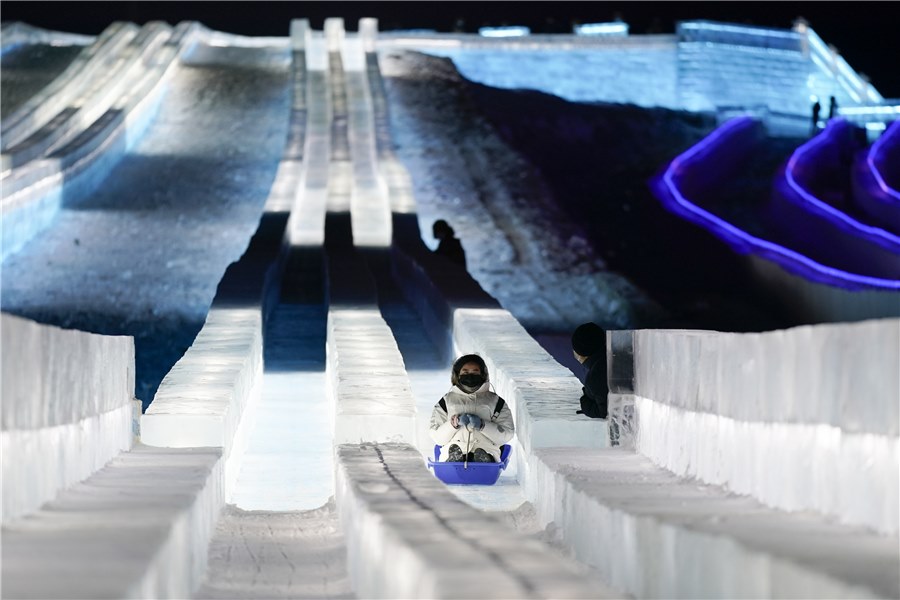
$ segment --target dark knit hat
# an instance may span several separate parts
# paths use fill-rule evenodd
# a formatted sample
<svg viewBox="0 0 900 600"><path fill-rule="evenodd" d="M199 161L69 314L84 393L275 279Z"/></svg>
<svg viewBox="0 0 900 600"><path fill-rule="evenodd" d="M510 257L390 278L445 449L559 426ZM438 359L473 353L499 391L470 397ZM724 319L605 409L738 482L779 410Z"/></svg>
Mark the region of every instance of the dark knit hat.
<svg viewBox="0 0 900 600"><path fill-rule="evenodd" d="M483 358L476 354L468 354L462 356L455 361L452 367L451 380L452 385L459 385L459 373L463 366L469 363L474 363L480 366L481 372L484 377L485 381L489 381L488 370Z"/></svg>
<svg viewBox="0 0 900 600"><path fill-rule="evenodd" d="M432 228L433 235L437 238L445 234L449 237L453 237L455 233L454 229L452 228L446 220L440 219L435 221Z"/></svg>
<svg viewBox="0 0 900 600"><path fill-rule="evenodd" d="M601 327L592 322L588 322L581 325L576 328L572 335L572 347L575 352L582 356L588 357L605 349L605 332Z"/></svg>

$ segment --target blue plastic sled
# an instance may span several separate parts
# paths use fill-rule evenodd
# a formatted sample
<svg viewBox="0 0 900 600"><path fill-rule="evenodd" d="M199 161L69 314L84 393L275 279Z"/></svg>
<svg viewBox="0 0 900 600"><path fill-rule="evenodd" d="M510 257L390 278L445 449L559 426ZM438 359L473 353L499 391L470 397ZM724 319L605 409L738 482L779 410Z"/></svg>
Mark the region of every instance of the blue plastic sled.
<svg viewBox="0 0 900 600"><path fill-rule="evenodd" d="M502 470L507 467L512 447L508 445L501 446L501 453L500 462L493 463L473 462L440 462L439 460L441 446L435 444L434 451L434 459L428 459L428 467L434 469L435 476L446 484L467 485L492 485L496 483Z"/></svg>

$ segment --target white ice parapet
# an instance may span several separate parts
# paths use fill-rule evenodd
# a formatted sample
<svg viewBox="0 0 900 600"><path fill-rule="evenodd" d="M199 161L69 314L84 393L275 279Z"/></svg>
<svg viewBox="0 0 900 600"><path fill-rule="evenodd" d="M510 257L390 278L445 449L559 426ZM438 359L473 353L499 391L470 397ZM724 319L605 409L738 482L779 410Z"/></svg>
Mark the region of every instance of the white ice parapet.
<svg viewBox="0 0 900 600"><path fill-rule="evenodd" d="M324 41L314 38L312 33L305 28L302 32L304 44L304 54L307 84L302 92L306 108L305 141L303 151L303 162L300 168L299 182L295 192L292 215L289 226L289 238L291 245L320 247L324 242L325 217L327 205L329 169L329 159L331 152L330 130L331 120L327 54L324 50Z"/></svg>
<svg viewBox="0 0 900 600"><path fill-rule="evenodd" d="M4 527L2 572L3 598L189 598L201 581L206 566L209 543L224 502L221 452L217 449L162 449L136 445L131 452L124 452L87 480L62 491L54 500L39 511Z"/></svg>
<svg viewBox="0 0 900 600"><path fill-rule="evenodd" d="M376 306L369 308L330 308L328 318L327 371L336 411L335 418L334 444L374 442L415 444L416 410L403 360L391 331Z"/></svg>
<svg viewBox="0 0 900 600"><path fill-rule="evenodd" d="M91 475L119 453L130 448L133 442L132 425L132 401L134 390L134 342L130 336L105 336L39 324L4 313L0 317L2 335L2 427L0 431L2 474L2 519L4 524L35 509L55 496L57 492Z"/></svg>
<svg viewBox="0 0 900 600"><path fill-rule="evenodd" d="M358 246L387 247L391 245L391 211L387 187L382 178L377 165L374 109L367 74L367 59L362 38L356 36L343 39L343 59L347 101L347 132L352 164L351 208L354 244Z"/></svg>
<svg viewBox="0 0 900 600"><path fill-rule="evenodd" d="M876 534L864 528L838 524L829 519L808 513L794 514L762 506L757 500L678 476L654 464L645 456L618 448L586 449L575 455L563 448L539 449L532 458L535 483L545 500L537 504L540 524L552 522L576 558L595 568L598 576L633 598L897 598L900 591L896 568L900 562L897 537ZM682 424L672 422L669 426L674 430Z"/></svg>
<svg viewBox="0 0 900 600"><path fill-rule="evenodd" d="M900 382L897 375L900 362L900 319L883 319L857 323L808 326L759 334L648 330L634 331L636 448L657 463L681 475L692 476L756 498L766 504L787 510L814 510L848 523L867 526L887 534L897 534L900 505L900 413Z"/></svg>
<svg viewBox="0 0 900 600"><path fill-rule="evenodd" d="M148 445L178 448L201 447L221 447L226 461L226 490L230 493L239 468L239 462L246 439L246 431L252 425L242 416L252 413L252 407L259 399L262 382L262 316L260 308L212 308L203 327L191 347L164 378L153 401L143 416L141 424L141 440Z"/></svg>

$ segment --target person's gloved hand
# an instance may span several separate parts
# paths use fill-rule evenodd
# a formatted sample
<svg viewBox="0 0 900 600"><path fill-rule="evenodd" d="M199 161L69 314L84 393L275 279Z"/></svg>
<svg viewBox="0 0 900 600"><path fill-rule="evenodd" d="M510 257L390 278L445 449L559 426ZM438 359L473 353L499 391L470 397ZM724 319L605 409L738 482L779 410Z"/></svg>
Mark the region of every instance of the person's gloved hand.
<svg viewBox="0 0 900 600"><path fill-rule="evenodd" d="M468 414L467 424L467 428L471 431L478 430L482 429L483 425L482 419L478 416L474 414Z"/></svg>
<svg viewBox="0 0 900 600"><path fill-rule="evenodd" d="M459 426L466 426L470 423L469 422L470 415L466 413L458 416L458 422Z"/></svg>

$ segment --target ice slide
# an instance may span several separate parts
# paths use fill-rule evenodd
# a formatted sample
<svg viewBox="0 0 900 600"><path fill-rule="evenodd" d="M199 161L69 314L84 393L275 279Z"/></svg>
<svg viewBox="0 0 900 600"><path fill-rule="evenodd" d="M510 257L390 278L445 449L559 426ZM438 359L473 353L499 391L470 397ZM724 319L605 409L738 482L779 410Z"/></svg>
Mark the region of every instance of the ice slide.
<svg viewBox="0 0 900 600"><path fill-rule="evenodd" d="M12 363L4 351L3 490L18 500L19 513L3 517L3 593L12 597L559 597L898 596L896 421L892 369L898 358L897 319L754 335L722 335L711 332L634 332L627 350L612 352L633 365L635 378L616 387L616 405L632 406L633 449L608 447L605 423L574 416L580 384L533 342L518 323L471 280L459 280L438 269L420 240L399 164L391 162L389 141L374 134L389 114L371 110L378 77L373 23L365 20L355 36L330 19L323 34L295 21L290 39L291 95L286 142L256 231L241 259L226 269L196 342L166 377L141 422L142 443L130 441L129 341L60 330L5 318L4 348L17 339L37 339L34 360ZM425 470L421 421L444 382L448 354L477 350L487 358L499 393L512 404L517 424L516 480L493 496L459 497ZM514 529L489 503L502 503L513 488L533 505L539 525L552 525L572 561L535 537ZM74 415L61 408L54 384L28 389L25 364L48 364L36 381L67 380L73 370L86 378L83 389L104 389L104 404L85 397ZM78 471L24 448L84 448L88 422L109 417L116 425L94 429L105 452ZM94 368L55 360L40 344L62 349L79 346ZM195 51L250 55L237 39L223 36ZM33 474L53 467L71 476L33 493ZM858 350L846 366L832 360L848 342ZM806 472L817 475L792 485L785 478ZM835 470L804 470L805 459ZM118 362L101 361L104 350Z"/></svg>
<svg viewBox="0 0 900 600"><path fill-rule="evenodd" d="M727 216L728 208L740 191L737 182L748 156L757 149L762 137L763 124L753 117L743 116L727 122L703 140L671 161L651 183L654 193L669 210L710 231L736 252L747 257L755 274L787 307L808 319L839 321L898 316L900 312L900 248L897 236L882 228L865 225L815 195L813 190L843 199L844 195L827 182L840 178L827 173L839 170L838 145L830 138L849 133L846 122L833 121L827 130L794 152L787 164L774 175L770 202L763 198L747 211L759 222L753 228ZM823 154L814 165L809 161L816 152ZM849 158L843 166L849 168Z"/></svg>

